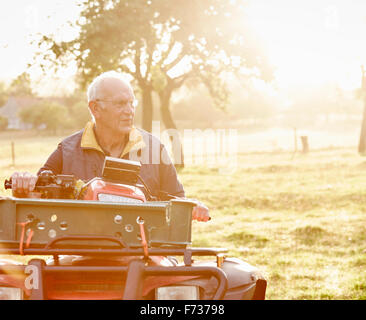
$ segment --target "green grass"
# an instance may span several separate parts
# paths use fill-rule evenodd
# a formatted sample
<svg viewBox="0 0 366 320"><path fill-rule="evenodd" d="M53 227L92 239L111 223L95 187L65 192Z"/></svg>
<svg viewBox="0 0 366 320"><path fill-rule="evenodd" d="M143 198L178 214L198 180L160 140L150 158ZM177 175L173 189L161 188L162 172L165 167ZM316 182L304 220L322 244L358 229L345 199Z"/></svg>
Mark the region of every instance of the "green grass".
<svg viewBox="0 0 366 320"><path fill-rule="evenodd" d="M233 172L221 168L189 167L182 170L179 175L185 187L187 196L199 199L209 206L212 220L206 223L193 222L193 246L227 247L230 255L242 259L258 267L268 279L267 299L366 299L366 164L366 159L358 155L355 147L312 151L306 155L293 155L285 152L273 153L252 153L239 155L238 166ZM0 181L5 180L14 170L29 170L35 173L62 137L53 137L19 134L19 136L0 135ZM15 166L12 166L10 142L12 138L15 142L16 152ZM1 183L0 194L10 195L10 191L5 191Z"/></svg>
<svg viewBox="0 0 366 320"><path fill-rule="evenodd" d="M366 254L366 197L365 160L357 154L355 149L339 149L314 151L305 156L297 154L293 159L290 153L262 153L241 155L238 168L234 173L227 175L220 174L220 170L197 168L187 168L181 174L188 196L199 198L210 206L212 218L211 222L205 224L194 222L193 242L196 246L210 244L227 247L231 255L238 257L260 268L268 278L267 299L366 299L366 278L365 274Z"/></svg>

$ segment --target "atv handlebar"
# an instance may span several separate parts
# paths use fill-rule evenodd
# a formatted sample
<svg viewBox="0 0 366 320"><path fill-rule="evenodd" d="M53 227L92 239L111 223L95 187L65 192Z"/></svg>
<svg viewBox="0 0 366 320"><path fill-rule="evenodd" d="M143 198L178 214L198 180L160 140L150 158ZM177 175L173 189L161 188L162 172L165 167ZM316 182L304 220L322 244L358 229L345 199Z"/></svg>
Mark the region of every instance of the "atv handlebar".
<svg viewBox="0 0 366 320"><path fill-rule="evenodd" d="M36 181L34 191L41 193L41 198L60 199L68 199L73 198L74 191L76 183L76 178L72 175L54 175L52 171L46 170L41 172ZM4 181L4 189L12 189L12 178Z"/></svg>
<svg viewBox="0 0 366 320"><path fill-rule="evenodd" d="M5 180L4 184L4 188L7 189L12 189L12 179L10 178L9 180Z"/></svg>

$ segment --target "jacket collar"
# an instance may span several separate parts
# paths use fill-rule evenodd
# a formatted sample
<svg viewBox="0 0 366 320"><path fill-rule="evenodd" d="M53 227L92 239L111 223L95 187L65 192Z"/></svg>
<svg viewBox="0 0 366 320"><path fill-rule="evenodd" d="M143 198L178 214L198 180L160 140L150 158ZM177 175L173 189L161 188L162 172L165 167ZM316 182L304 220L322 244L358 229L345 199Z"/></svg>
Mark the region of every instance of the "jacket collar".
<svg viewBox="0 0 366 320"><path fill-rule="evenodd" d="M95 124L90 120L85 126L81 140L81 148L94 149L103 153L104 155L104 152L97 141L93 128ZM129 134L129 140L124 149L120 157L122 158L123 156L132 151L136 151L145 147L145 144L142 135L136 127L132 127L132 128Z"/></svg>

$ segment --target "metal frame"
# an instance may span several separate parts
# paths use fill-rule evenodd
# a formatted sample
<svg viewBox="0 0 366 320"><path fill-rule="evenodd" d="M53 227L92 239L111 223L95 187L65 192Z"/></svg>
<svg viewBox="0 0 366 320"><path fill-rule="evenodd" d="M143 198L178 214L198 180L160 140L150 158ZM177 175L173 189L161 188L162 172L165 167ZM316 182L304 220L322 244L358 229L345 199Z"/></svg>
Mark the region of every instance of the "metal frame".
<svg viewBox="0 0 366 320"><path fill-rule="evenodd" d="M126 266L62 266L57 264L52 266L46 265L44 260L40 259L32 259L28 264L38 267L38 289L33 289L29 300L41 300L45 299L45 290L44 275L52 273L67 273L78 272L97 273L101 272L112 273L127 273L123 299L126 300L137 300L142 299L142 288L145 277L150 276L212 276L216 278L218 282L218 286L212 300L218 300L223 299L228 285L227 275L218 267L198 266L192 266L193 261L191 256L216 256L228 251L223 248L149 248L148 252L149 256L183 256L185 266L148 266L146 258L142 259L144 256L144 252L143 248L130 248L118 238L98 236L63 236L52 240L44 248L28 248L23 251L24 255L53 255L58 262L58 255L105 256L137 256ZM68 240L108 240L119 245L115 248L108 249L92 248L55 248L55 245ZM6 266L0 266L0 274L4 274L24 272L25 266L4 265ZM0 248L0 254L11 254L20 255L19 249Z"/></svg>

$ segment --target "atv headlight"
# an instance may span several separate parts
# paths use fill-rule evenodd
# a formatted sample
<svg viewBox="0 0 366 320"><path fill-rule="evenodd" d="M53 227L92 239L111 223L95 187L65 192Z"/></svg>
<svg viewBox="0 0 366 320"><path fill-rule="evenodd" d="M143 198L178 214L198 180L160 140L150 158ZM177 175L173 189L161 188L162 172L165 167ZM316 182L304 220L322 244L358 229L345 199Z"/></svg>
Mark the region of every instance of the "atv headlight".
<svg viewBox="0 0 366 320"><path fill-rule="evenodd" d="M10 287L0 287L0 300L23 300L23 293L22 289L18 288Z"/></svg>
<svg viewBox="0 0 366 320"><path fill-rule="evenodd" d="M110 194L99 193L98 196L98 200L100 201L111 202L130 203L142 203L143 201L138 199L121 196Z"/></svg>
<svg viewBox="0 0 366 320"><path fill-rule="evenodd" d="M199 288L196 286L168 286L166 287L161 287L156 289L156 295L155 295L157 300L199 300Z"/></svg>

